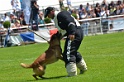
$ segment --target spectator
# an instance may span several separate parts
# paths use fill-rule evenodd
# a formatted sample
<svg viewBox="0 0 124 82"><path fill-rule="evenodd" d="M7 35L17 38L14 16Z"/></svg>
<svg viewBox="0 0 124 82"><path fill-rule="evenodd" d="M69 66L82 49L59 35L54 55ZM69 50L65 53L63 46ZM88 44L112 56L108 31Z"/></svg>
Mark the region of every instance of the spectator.
<svg viewBox="0 0 124 82"><path fill-rule="evenodd" d="M38 20L39 24L44 24L45 23L44 20L44 16L43 12L40 12L39 15L39 22Z"/></svg>
<svg viewBox="0 0 124 82"><path fill-rule="evenodd" d="M105 7L103 7L101 8L100 17L105 18L107 17L107 13L106 12Z"/></svg>
<svg viewBox="0 0 124 82"><path fill-rule="evenodd" d="M116 10L115 6L111 6L110 9L110 15L116 15L115 10L116 12Z"/></svg>
<svg viewBox="0 0 124 82"><path fill-rule="evenodd" d="M20 21L18 20L14 21L16 22L10 27L15 28L20 28L21 26Z"/></svg>
<svg viewBox="0 0 124 82"><path fill-rule="evenodd" d="M88 2L85 8L86 12L90 11L91 10L91 6Z"/></svg>
<svg viewBox="0 0 124 82"><path fill-rule="evenodd" d="M79 15L78 10L74 9L72 11L72 15L75 15L74 18L75 16L75 19L79 20Z"/></svg>
<svg viewBox="0 0 124 82"><path fill-rule="evenodd" d="M12 13L10 13L10 21L11 23L15 23L15 19L18 18Z"/></svg>
<svg viewBox="0 0 124 82"><path fill-rule="evenodd" d="M82 29L83 27L83 32L86 37L88 34L88 32L89 22L87 21L83 21L81 25ZM84 8L81 15L81 19L83 19L88 18L88 14Z"/></svg>
<svg viewBox="0 0 124 82"><path fill-rule="evenodd" d="M91 24L87 21L83 21L85 22L82 22L81 26L83 29L84 36L88 36L88 29L90 25Z"/></svg>
<svg viewBox="0 0 124 82"><path fill-rule="evenodd" d="M91 18L95 18L96 16L95 11L94 13L94 9L93 8L90 12Z"/></svg>
<svg viewBox="0 0 124 82"><path fill-rule="evenodd" d="M82 9L82 13L81 11L79 15L80 16L80 20L81 19L87 18L87 13L85 9Z"/></svg>
<svg viewBox="0 0 124 82"><path fill-rule="evenodd" d="M81 17L81 15L84 9L85 9L81 3L78 10L79 16L80 19Z"/></svg>
<svg viewBox="0 0 124 82"><path fill-rule="evenodd" d="M95 11L94 10L94 6L92 5L91 5L91 10Z"/></svg>
<svg viewBox="0 0 124 82"><path fill-rule="evenodd" d="M20 1L18 0L11 0L12 9L15 10L21 10L20 3Z"/></svg>
<svg viewBox="0 0 124 82"><path fill-rule="evenodd" d="M67 2L67 4L70 12L72 9L71 0L66 0Z"/></svg>
<svg viewBox="0 0 124 82"><path fill-rule="evenodd" d="M7 13L5 13L3 19L3 21L10 21L10 18Z"/></svg>
<svg viewBox="0 0 124 82"><path fill-rule="evenodd" d="M80 4L79 9L78 8L79 12L83 12L82 11L84 8L82 4Z"/></svg>
<svg viewBox="0 0 124 82"><path fill-rule="evenodd" d="M116 6L115 5L114 1L110 1L112 2L108 5L108 10L112 9L110 8L112 7Z"/></svg>
<svg viewBox="0 0 124 82"><path fill-rule="evenodd" d="M100 9L100 4L98 3L97 2L94 10L95 10L96 17L100 17L101 7Z"/></svg>
<svg viewBox="0 0 124 82"><path fill-rule="evenodd" d="M59 0L60 9L61 11L65 9L64 6L63 1L65 0Z"/></svg>
<svg viewBox="0 0 124 82"><path fill-rule="evenodd" d="M13 13L18 17L21 9L20 2L20 0L11 0L12 10L13 8Z"/></svg>
<svg viewBox="0 0 124 82"><path fill-rule="evenodd" d="M121 14L124 14L124 3L120 5L121 10Z"/></svg>
<svg viewBox="0 0 124 82"><path fill-rule="evenodd" d="M2 18L0 21L0 28L4 28L4 25L3 27L4 20Z"/></svg>
<svg viewBox="0 0 124 82"><path fill-rule="evenodd" d="M38 6L37 1L32 1L31 4L31 9L32 7L31 12L31 24L33 24L37 25L35 26L37 27L33 27L33 25L32 26L32 30L38 31L38 20L39 8L39 4Z"/></svg>
<svg viewBox="0 0 124 82"><path fill-rule="evenodd" d="M31 2L30 4L31 0L22 0L22 3L24 7L23 11L24 15L24 20L25 18L26 25L29 25L30 19L30 11L31 13L30 8L30 6Z"/></svg>
<svg viewBox="0 0 124 82"><path fill-rule="evenodd" d="M116 4L118 6L122 4L121 0L118 0Z"/></svg>
<svg viewBox="0 0 124 82"><path fill-rule="evenodd" d="M105 11L107 18L110 14L110 13L107 6L106 8L105 6Z"/></svg>
<svg viewBox="0 0 124 82"><path fill-rule="evenodd" d="M20 0L21 9L23 12L24 6L24 5L22 1L23 0Z"/></svg>
<svg viewBox="0 0 124 82"><path fill-rule="evenodd" d="M96 34L97 33L97 29L96 25L97 21L96 20L92 20L89 22L89 26L92 25L91 28L92 26L91 31L91 33L94 34L95 33ZM93 11L95 10L91 10L90 12L90 16L91 18L95 18L96 16L95 12ZM88 29L87 28L87 30L88 30ZM87 33L87 35L88 35L88 34Z"/></svg>
<svg viewBox="0 0 124 82"><path fill-rule="evenodd" d="M84 36L88 36L88 31L90 24L88 21L83 21L81 25L81 28L82 26Z"/></svg>
<svg viewBox="0 0 124 82"><path fill-rule="evenodd" d="M120 15L121 13L121 11L120 6L116 6L115 15Z"/></svg>
<svg viewBox="0 0 124 82"><path fill-rule="evenodd" d="M20 22L19 20L16 20L15 25L16 29L17 28L21 27Z"/></svg>
<svg viewBox="0 0 124 82"><path fill-rule="evenodd" d="M26 25L26 23L24 19L24 13L22 12L19 18L21 26Z"/></svg>
<svg viewBox="0 0 124 82"><path fill-rule="evenodd" d="M91 18L91 10L87 12L87 18Z"/></svg>
<svg viewBox="0 0 124 82"><path fill-rule="evenodd" d="M103 0L101 4L102 7L108 7L108 2L105 0Z"/></svg>

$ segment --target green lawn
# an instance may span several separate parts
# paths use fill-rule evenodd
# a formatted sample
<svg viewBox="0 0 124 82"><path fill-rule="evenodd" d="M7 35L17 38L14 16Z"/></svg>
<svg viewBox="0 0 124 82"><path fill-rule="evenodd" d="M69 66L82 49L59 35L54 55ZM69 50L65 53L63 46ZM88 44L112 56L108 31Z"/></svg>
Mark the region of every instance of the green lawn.
<svg viewBox="0 0 124 82"><path fill-rule="evenodd" d="M32 69L25 69L20 66L20 63L25 63L29 64L31 63L41 54L48 48L48 44L46 43L35 44L19 46L4 48L0 48L0 82L123 82L124 80L124 37L124 32L122 32L118 33L106 34L102 35L90 36L85 37L83 42L79 50L84 58L86 62L88 67L88 71L83 74L75 76L76 77L66 77L67 74L65 69L64 64L61 60L53 64L48 65L46 70L46 74L44 76L48 78L49 79L41 79L36 81L32 76L33 72ZM61 44L61 45L63 49L64 43L64 41L63 40ZM78 72L79 74L79 69Z"/></svg>

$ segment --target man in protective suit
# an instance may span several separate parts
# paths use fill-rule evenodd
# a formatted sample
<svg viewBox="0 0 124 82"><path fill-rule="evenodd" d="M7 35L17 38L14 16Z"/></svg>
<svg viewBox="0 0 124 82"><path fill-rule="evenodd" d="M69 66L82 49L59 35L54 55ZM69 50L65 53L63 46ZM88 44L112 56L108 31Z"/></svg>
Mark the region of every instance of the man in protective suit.
<svg viewBox="0 0 124 82"><path fill-rule="evenodd" d="M47 7L45 10L45 17L48 17L53 19L55 24L55 27L58 28L59 32L63 33L62 34L62 35L66 35L67 37L65 43L64 51L62 55L63 55L63 60L65 61L65 65L68 75L69 76L73 76L77 75L77 66L80 70L80 73L84 73L87 69L86 63L85 62L81 55L78 51L78 50L83 39L83 32L82 28L81 28L79 23L68 11L64 11L64 10L60 12L56 11L55 8L51 7Z"/></svg>

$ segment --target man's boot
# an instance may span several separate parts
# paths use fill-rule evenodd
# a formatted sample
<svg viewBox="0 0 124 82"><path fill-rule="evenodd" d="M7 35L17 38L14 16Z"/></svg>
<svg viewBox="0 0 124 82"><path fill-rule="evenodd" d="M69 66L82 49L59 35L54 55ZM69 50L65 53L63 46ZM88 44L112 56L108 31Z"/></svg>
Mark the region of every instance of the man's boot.
<svg viewBox="0 0 124 82"><path fill-rule="evenodd" d="M87 72L87 66L83 58L82 59L82 60L76 64L77 66L80 70L80 74L83 74L86 70Z"/></svg>
<svg viewBox="0 0 124 82"><path fill-rule="evenodd" d="M69 77L74 76L78 75L77 74L77 70L76 63L72 62L71 62L67 64L66 67L67 72Z"/></svg>

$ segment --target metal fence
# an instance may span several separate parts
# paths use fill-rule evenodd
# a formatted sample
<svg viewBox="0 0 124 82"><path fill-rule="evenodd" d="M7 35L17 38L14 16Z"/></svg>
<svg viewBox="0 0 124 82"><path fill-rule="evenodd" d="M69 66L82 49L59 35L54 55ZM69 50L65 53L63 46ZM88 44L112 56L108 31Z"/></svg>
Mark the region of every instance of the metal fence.
<svg viewBox="0 0 124 82"><path fill-rule="evenodd" d="M87 24L88 28L87 26L88 31L87 29L88 33L87 35L92 35L101 34L114 32L123 31L124 29L124 15L114 15L116 16L111 16L104 18L100 17L96 18L92 18L79 20L79 21L81 24L84 23L84 25L87 21L89 24L88 26ZM86 26L85 27L81 27L83 28L87 27ZM86 31L85 28L84 31Z"/></svg>
<svg viewBox="0 0 124 82"><path fill-rule="evenodd" d="M119 31L124 31L124 15L118 15L114 16L110 16L106 18L100 18L102 17L96 18L92 18L79 20L79 21L82 27L82 24L88 24L86 22L90 23L89 24L86 31L83 26L82 28L85 34L87 31L87 35L85 36L89 35L87 36L92 35L94 35L108 33L119 32L117 31L121 32ZM48 28L48 29L52 27L52 28L56 27L54 25L54 23L51 23L47 24L39 24L39 28ZM4 39L6 35L7 34L1 35L0 33L0 43L1 45L0 46L2 47L4 40ZM27 27L28 29L28 26L24 26L26 27L22 27L26 29Z"/></svg>
<svg viewBox="0 0 124 82"><path fill-rule="evenodd" d="M96 18L91 18L78 20L80 23L83 30L86 36L87 35L94 35L108 33L122 31L124 31L124 15L117 15L113 16L109 16L105 18L100 17ZM51 23L47 24L39 24L39 26L40 28L47 27L51 26L54 27L54 23ZM100 1L98 0L91 0L93 1L90 0L90 2L95 3L94 1ZM0 35L1 38L0 43L2 44L1 40L2 42L3 40L2 39L2 35ZM3 15L2 13L0 16L0 19ZM81 3L76 2L79 4ZM118 0L113 0L116 1ZM44 8L43 6L42 8Z"/></svg>

